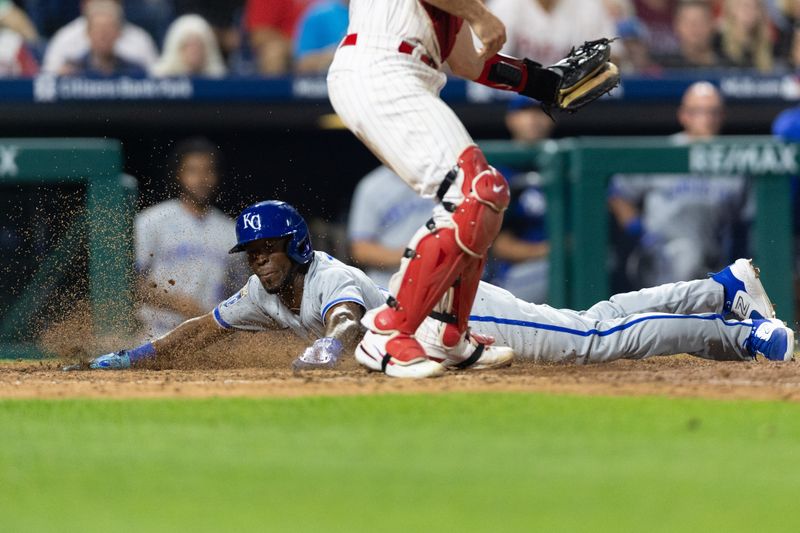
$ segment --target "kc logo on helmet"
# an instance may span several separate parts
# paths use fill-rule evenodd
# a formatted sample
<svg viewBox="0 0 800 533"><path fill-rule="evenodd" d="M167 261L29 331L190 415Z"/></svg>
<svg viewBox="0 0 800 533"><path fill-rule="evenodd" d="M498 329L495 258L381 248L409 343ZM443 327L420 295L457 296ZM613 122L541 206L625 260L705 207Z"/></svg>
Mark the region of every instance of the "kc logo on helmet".
<svg viewBox="0 0 800 533"><path fill-rule="evenodd" d="M260 214L245 213L243 218L244 224L244 229L250 228L257 231L261 230L261 225Z"/></svg>

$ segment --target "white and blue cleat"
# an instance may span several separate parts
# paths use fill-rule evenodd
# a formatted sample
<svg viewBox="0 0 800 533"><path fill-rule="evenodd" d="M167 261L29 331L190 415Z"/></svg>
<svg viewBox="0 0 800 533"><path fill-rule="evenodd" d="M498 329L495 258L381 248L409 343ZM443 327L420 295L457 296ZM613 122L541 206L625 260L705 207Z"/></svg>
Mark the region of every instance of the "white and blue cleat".
<svg viewBox="0 0 800 533"><path fill-rule="evenodd" d="M759 278L759 269L753 265L751 259L739 259L719 272L712 274L711 278L722 285L724 289L724 301L723 314L733 314L738 320L755 319L775 319L774 307L767 294Z"/></svg>
<svg viewBox="0 0 800 533"><path fill-rule="evenodd" d="M63 368L64 371L83 370L120 370L132 368L130 358L127 352L123 350L118 352L107 354L97 357L87 363L71 365Z"/></svg>
<svg viewBox="0 0 800 533"><path fill-rule="evenodd" d="M794 350L794 332L778 319L754 319L751 332L744 345L753 357L760 355L771 361L788 361L793 358Z"/></svg>

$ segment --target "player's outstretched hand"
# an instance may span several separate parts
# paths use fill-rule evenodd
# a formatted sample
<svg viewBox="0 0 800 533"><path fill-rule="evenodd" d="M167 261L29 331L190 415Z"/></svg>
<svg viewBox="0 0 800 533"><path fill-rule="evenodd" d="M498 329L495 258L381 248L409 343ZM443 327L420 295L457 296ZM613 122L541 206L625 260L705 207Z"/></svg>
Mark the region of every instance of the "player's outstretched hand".
<svg viewBox="0 0 800 533"><path fill-rule="evenodd" d="M331 337L326 337L318 339L310 346L297 358L292 362L292 368L295 372L303 370L322 368L332 368L339 362L343 349L343 345L338 339Z"/></svg>
<svg viewBox="0 0 800 533"><path fill-rule="evenodd" d="M487 10L483 10L478 18L469 22L472 29L482 44L479 54L481 60L485 61L492 57L500 51L506 41L506 30L504 24L497 17Z"/></svg>
<svg viewBox="0 0 800 533"><path fill-rule="evenodd" d="M63 368L64 371L87 370L116 370L127 369L131 367L131 362L127 351L124 350L113 353L105 354L95 358L86 363L79 363L67 366Z"/></svg>

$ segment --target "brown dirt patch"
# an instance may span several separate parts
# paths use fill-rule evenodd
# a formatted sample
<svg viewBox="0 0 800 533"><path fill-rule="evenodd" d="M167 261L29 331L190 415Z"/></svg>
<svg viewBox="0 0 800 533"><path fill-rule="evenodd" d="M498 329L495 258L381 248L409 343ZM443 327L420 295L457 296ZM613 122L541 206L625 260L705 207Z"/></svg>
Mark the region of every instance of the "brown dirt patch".
<svg viewBox="0 0 800 533"><path fill-rule="evenodd" d="M599 395L660 395L665 396L800 401L800 361L781 364L764 361L743 363L704 361L687 356L677 356L638 361L621 361L600 365L539 365L519 360L510 368L495 371L473 372L451 372L443 378L417 381L398 380L366 372L348 360L336 371L317 371L294 375L288 368L290 357L263 358L255 368L239 368L218 364L203 368L208 359L199 359L197 368L135 370L114 372L100 371L64 373L60 370L61 362L52 360L37 362L7 362L0 364L0 398L58 398L81 397L127 398L140 397L199 397L266 396L289 397L309 395L337 395L416 392L433 393L460 391L513 391Z"/></svg>

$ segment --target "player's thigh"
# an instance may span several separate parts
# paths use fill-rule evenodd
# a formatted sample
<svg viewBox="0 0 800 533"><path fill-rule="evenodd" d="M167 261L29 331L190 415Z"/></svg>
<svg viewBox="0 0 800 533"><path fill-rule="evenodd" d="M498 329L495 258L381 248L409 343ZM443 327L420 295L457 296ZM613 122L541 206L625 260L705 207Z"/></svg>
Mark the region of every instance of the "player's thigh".
<svg viewBox="0 0 800 533"><path fill-rule="evenodd" d="M436 94L430 86L432 81L424 76L402 75L360 78L354 73L343 73L329 79L329 87L331 102L344 123L385 163L421 194L431 196L448 171L455 165L458 157L473 141L456 115Z"/></svg>

